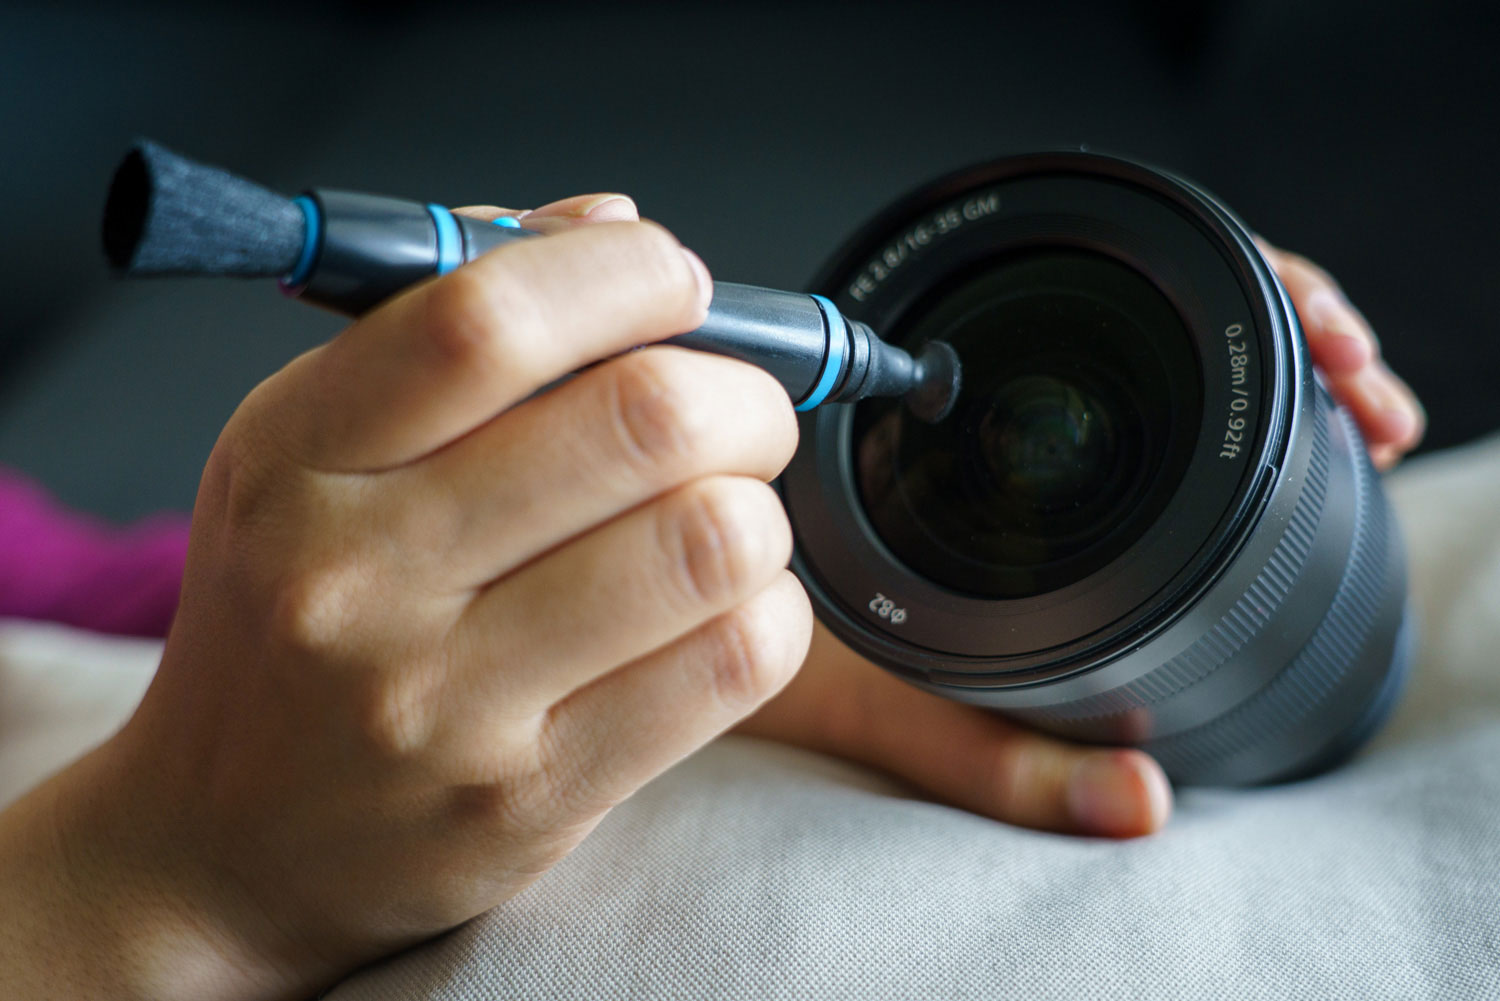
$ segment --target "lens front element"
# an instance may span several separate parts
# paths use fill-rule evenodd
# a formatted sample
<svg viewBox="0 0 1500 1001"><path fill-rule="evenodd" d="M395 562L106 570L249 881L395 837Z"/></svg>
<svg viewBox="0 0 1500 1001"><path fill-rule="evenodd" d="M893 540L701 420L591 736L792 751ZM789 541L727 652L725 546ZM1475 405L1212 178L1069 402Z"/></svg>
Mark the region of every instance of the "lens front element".
<svg viewBox="0 0 1500 1001"><path fill-rule="evenodd" d="M1045 593L1082 579L1117 558L1151 526L1181 482L1203 412L1198 360L1186 326L1163 294L1136 271L1104 255L1075 250L1040 250L1002 258L945 286L912 311L896 338L911 351L936 338L954 347L965 372L961 393L949 417L934 425L915 418L896 401L874 400L859 404L854 429L856 472L866 513L882 541L915 572L956 591L987 598L1020 598Z"/></svg>

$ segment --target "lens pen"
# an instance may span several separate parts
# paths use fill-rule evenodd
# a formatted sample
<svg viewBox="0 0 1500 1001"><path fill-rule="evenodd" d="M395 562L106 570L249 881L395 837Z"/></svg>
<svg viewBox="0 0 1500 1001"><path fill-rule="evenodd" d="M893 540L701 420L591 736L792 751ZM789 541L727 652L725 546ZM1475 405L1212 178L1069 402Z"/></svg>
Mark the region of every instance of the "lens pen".
<svg viewBox="0 0 1500 1001"><path fill-rule="evenodd" d="M199 164L146 140L129 150L114 175L102 228L106 254L117 273L126 276L182 274L278 278L287 293L351 316L361 315L402 289L430 277L439 276L513 240L539 237L508 216L489 223L455 214L440 205L340 190L314 189L291 200L221 169ZM666 343L737 358L765 369L781 383L800 412L828 402L847 403L874 396L903 397L914 414L932 422L946 416L958 394L959 368L956 354L942 342L929 342L917 357L881 340L866 324L847 317L826 297L717 281L706 321L696 330L667 339Z"/></svg>

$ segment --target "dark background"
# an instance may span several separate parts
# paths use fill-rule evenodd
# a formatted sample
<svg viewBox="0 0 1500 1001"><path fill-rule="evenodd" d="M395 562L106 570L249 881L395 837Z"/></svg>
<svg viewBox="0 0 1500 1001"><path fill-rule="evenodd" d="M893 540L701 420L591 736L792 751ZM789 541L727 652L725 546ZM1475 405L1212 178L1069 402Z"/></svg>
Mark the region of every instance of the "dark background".
<svg viewBox="0 0 1500 1001"><path fill-rule="evenodd" d="M0 14L0 390L0 462L35 474L69 502L118 518L191 504L200 467L226 417L254 383L340 326L333 317L283 302L272 287L223 281L111 282L98 249L98 217L111 167L136 134L289 191L320 184L460 203L530 205L581 191L624 190L703 255L718 277L797 288L862 219L903 191L940 173L1002 153L1079 143L1152 161L1203 182L1267 237L1326 264L1374 323L1391 361L1428 403L1431 448L1460 442L1500 426L1494 293L1500 278L1500 203L1493 180L1500 157L1500 75L1487 5L1384 0L1049 2L988 5L660 4L267 4L5 5Z"/></svg>

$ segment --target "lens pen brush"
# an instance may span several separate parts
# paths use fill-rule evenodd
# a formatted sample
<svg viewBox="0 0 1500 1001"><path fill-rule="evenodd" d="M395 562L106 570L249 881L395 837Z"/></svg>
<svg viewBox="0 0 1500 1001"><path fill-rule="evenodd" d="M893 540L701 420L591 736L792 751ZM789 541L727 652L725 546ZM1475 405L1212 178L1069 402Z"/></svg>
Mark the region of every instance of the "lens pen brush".
<svg viewBox="0 0 1500 1001"><path fill-rule="evenodd" d="M439 205L346 191L317 188L295 198L284 197L222 169L199 164L146 140L129 150L113 177L103 220L104 250L117 275L212 275L278 279L288 294L357 317L413 283L446 273L513 240L538 237L509 217L487 222L460 216ZM958 393L958 356L945 344L930 341L917 357L880 339L867 325L847 317L826 297L717 281L705 324L664 342L737 358L764 368L784 386L799 412L828 402L847 403L874 396L902 397L914 415L934 423L948 414Z"/></svg>

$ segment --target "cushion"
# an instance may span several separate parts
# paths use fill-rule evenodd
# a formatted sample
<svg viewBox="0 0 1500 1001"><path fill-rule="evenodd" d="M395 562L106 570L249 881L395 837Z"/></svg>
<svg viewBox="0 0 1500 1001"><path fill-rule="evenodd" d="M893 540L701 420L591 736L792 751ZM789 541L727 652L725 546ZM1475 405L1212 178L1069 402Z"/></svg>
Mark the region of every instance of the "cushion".
<svg viewBox="0 0 1500 1001"><path fill-rule="evenodd" d="M1500 680L1492 655L1500 646L1500 446L1500 437L1410 463L1387 481L1408 542L1421 639L1410 689L1390 724L1353 762L1329 774L1297 784L1246 790L1182 789L1171 824L1157 835L1124 843L1020 830L924 800L879 775L799 750L746 738L724 737L670 771L612 812L578 850L521 895L441 938L360 971L326 995L334 1001L635 998L796 999L1072 999L1087 997L1286 999L1495 999L1500 995ZM144 688L160 648L155 644L12 622L0 628L0 795L9 797L118 725Z"/></svg>

